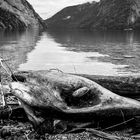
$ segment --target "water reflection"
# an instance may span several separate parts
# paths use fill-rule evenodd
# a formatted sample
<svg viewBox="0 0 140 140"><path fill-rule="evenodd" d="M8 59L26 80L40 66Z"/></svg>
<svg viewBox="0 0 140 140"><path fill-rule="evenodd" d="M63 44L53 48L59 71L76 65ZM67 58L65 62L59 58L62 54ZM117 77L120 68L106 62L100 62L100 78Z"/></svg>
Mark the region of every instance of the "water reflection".
<svg viewBox="0 0 140 140"><path fill-rule="evenodd" d="M69 31L61 31L55 32L57 31L50 31L49 34L54 38L56 42L60 43L62 47L66 47L68 51L69 50L79 52L99 52L100 54L104 54L110 56L108 57L100 57L99 56L98 61L103 62L109 62L113 64L120 65L127 65L126 67L122 69L118 69L119 73L123 72L124 73L136 72L138 72L140 68L139 60L140 58L140 33L138 32L129 31L125 32L124 31L106 32L92 32L78 31L73 32ZM88 57L92 59L90 60L93 61L97 58L93 57L89 57L91 56Z"/></svg>
<svg viewBox="0 0 140 140"><path fill-rule="evenodd" d="M39 31L37 30L29 30L22 32L0 32L0 56L3 56L5 58L11 58L9 63L13 69L19 68L19 70L44 70L53 68L57 68L65 72L76 73L94 74L101 75L116 75L121 74L123 75L128 74L130 75L139 73L140 67L139 61L140 59L140 32L121 32L117 31L113 32L100 32L78 31L69 31L71 30L65 31L50 31L48 30L44 32Z"/></svg>
<svg viewBox="0 0 140 140"><path fill-rule="evenodd" d="M36 45L36 43L39 39L40 41L41 32L40 32L36 29L37 30L31 29L33 30L29 29L31 30L21 31L20 32L16 31L12 32L0 31L0 56L7 59L11 58L10 59L8 63L13 70L17 69L20 64L25 63L26 63L27 59L27 54L33 50Z"/></svg>
<svg viewBox="0 0 140 140"><path fill-rule="evenodd" d="M138 73L140 66L139 62L140 56L140 48L139 33L114 31L116 32L100 32L78 31L59 31L47 31L42 34L41 40L37 42L35 49L30 53L28 55L28 59L27 63L20 65L20 69L28 70L26 69L37 70L55 68L61 69L66 72L79 73L93 74L106 75L131 74Z"/></svg>

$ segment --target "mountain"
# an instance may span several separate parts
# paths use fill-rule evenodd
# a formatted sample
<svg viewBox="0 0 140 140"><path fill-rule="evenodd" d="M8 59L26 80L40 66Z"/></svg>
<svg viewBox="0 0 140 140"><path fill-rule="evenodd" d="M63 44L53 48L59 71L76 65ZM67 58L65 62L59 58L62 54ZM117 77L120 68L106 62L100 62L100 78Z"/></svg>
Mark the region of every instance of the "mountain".
<svg viewBox="0 0 140 140"><path fill-rule="evenodd" d="M44 22L41 17L37 14L31 5L25 0L0 0L0 29L8 29L13 30L20 29L24 29L28 27L37 27L44 28L46 26Z"/></svg>
<svg viewBox="0 0 140 140"><path fill-rule="evenodd" d="M85 3L85 4L80 5L72 6L65 8L50 18L45 21L47 25L48 28L78 28L94 30L98 29L103 30L109 30L107 29L114 30L118 30L129 29L131 28L136 29L140 28L140 1L138 0L100 0L100 2Z"/></svg>

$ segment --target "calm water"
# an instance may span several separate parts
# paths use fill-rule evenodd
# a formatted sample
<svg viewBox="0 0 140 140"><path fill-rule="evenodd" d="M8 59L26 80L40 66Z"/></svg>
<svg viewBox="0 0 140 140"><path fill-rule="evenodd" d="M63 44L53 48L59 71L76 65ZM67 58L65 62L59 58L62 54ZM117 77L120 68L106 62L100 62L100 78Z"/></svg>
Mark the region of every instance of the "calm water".
<svg viewBox="0 0 140 140"><path fill-rule="evenodd" d="M113 32L99 32L77 31L47 31L43 32L36 30L28 30L24 32L0 32L0 55L5 58L11 58L8 62L12 69L27 70L46 70L54 68L59 69L65 72L76 73L92 74L103 75L128 75L139 74L140 68L140 33L131 31L117 32L119 31Z"/></svg>

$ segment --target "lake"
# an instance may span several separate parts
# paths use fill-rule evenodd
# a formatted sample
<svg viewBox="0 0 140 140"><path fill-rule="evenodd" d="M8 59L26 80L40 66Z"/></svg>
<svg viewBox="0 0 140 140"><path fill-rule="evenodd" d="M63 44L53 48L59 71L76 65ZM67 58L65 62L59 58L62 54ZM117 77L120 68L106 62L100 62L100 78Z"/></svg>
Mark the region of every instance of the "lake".
<svg viewBox="0 0 140 140"><path fill-rule="evenodd" d="M29 30L18 32L8 32L0 31L0 55L4 58L9 60L7 62L12 69L13 70L41 70L58 69L65 72L72 73L76 73L96 75L112 75L116 76L121 75L135 75L139 74L140 68L140 32L129 31L125 31L95 32L86 31L80 30L82 31L68 30L54 30L40 31L36 29L27 29Z"/></svg>

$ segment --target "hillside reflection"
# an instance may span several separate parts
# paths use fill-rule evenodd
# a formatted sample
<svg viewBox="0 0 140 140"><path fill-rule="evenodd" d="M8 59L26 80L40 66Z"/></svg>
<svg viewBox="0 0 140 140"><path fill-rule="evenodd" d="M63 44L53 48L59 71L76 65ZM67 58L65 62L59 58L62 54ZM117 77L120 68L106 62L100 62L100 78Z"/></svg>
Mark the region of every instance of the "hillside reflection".
<svg viewBox="0 0 140 140"><path fill-rule="evenodd" d="M123 71L127 71L138 72L140 69L140 62L139 64L140 58L140 32L126 31L114 31L102 32L96 31L98 32L80 31L69 31L71 30L65 31L60 30L56 31L52 31L52 30L47 32L51 37L55 39L56 42L61 44L61 47L65 47L67 50L77 52L97 52L101 54L107 55L110 57L102 57L98 58L98 61L105 62L110 62L117 65L127 65L126 68L123 68ZM90 57L89 55L90 61L92 61L96 59L95 57Z"/></svg>
<svg viewBox="0 0 140 140"><path fill-rule="evenodd" d="M6 58L10 58L10 61L8 62L13 69L26 70L47 70L53 68L57 68L65 72L74 73L94 74L99 75L126 75L139 74L140 68L140 33L138 32L127 31L103 32L76 31L73 30L57 31L48 30L43 32L36 30L27 30L23 32L0 32L0 56Z"/></svg>
<svg viewBox="0 0 140 140"><path fill-rule="evenodd" d="M36 41L37 42L40 40L41 32L40 32L36 29L37 30L33 30L29 29L31 30L21 31L20 32L16 31L14 32L0 31L0 56L1 56L6 59L11 59L8 62L8 63L13 70L17 69L20 64L25 63L26 63L27 59L27 57L28 53L32 51L36 45Z"/></svg>

